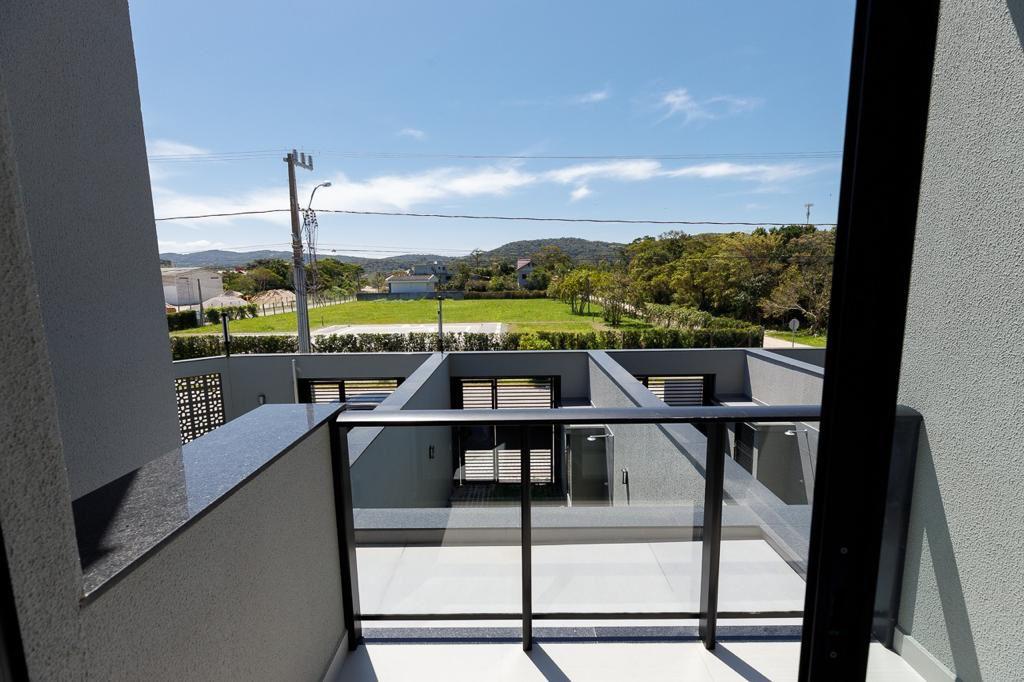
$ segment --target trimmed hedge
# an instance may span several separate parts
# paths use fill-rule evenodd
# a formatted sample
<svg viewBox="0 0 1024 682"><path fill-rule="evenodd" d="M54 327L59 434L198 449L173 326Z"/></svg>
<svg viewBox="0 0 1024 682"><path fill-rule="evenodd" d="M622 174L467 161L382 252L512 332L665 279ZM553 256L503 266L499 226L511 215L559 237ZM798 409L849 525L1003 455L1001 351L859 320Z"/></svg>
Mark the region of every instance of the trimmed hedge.
<svg viewBox="0 0 1024 682"><path fill-rule="evenodd" d="M448 333L444 335L445 350L457 351L532 350L571 350L762 347L764 328L749 326L740 328L691 330L675 329L621 330L579 333L570 332L509 333L497 335L478 333ZM437 350L437 334L425 333L404 334L341 334L313 338L313 351L323 353L368 352L428 352ZM231 353L297 353L297 339L291 336L279 335L231 336ZM223 340L219 335L170 337L173 360L223 355Z"/></svg>
<svg viewBox="0 0 1024 682"><path fill-rule="evenodd" d="M193 328L200 326L197 320L197 311L185 310L169 313L167 313L167 319L169 331L176 331Z"/></svg>
<svg viewBox="0 0 1024 682"><path fill-rule="evenodd" d="M467 290L464 296L464 300L496 299L543 299L548 298L546 291L540 290L519 290L497 291L472 291Z"/></svg>

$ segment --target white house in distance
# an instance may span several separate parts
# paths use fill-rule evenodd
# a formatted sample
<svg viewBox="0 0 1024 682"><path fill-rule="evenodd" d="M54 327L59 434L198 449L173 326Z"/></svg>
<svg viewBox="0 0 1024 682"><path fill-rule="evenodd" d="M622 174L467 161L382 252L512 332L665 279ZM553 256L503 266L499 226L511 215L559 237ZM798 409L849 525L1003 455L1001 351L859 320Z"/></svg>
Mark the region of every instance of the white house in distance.
<svg viewBox="0 0 1024 682"><path fill-rule="evenodd" d="M161 268L162 283L166 304L173 306L186 306L197 305L202 301L219 296L224 293L221 275L213 269L195 267L189 268L172 268Z"/></svg>
<svg viewBox="0 0 1024 682"><path fill-rule="evenodd" d="M518 258L516 266L516 280L518 288L526 288L528 277L535 267L530 258Z"/></svg>
<svg viewBox="0 0 1024 682"><path fill-rule="evenodd" d="M451 277L446 264L435 261L432 263L427 263L414 265L410 273L412 275L436 275L439 284L443 285L447 284Z"/></svg>
<svg viewBox="0 0 1024 682"><path fill-rule="evenodd" d="M432 274L419 275L402 273L389 276L385 280L388 286L388 293L392 294L409 293L431 293L437 290L439 279L436 275Z"/></svg>

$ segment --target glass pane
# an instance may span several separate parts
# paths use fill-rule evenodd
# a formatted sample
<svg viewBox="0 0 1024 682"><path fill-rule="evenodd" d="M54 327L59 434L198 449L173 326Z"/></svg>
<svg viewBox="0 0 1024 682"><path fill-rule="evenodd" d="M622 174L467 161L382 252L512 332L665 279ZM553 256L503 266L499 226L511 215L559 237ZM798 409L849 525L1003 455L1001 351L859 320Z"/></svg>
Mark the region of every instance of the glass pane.
<svg viewBox="0 0 1024 682"><path fill-rule="evenodd" d="M411 614L518 613L521 609L521 561L519 483L507 483L496 477L495 432L493 425L470 429L453 429L449 427L391 427L383 429L355 429L350 433L353 487L361 611L366 614Z"/></svg>
<svg viewBox="0 0 1024 682"><path fill-rule="evenodd" d="M698 607L701 562L699 528L703 501L704 479L681 438L701 439L696 429L650 425L578 425L561 428L556 450L554 487L566 491L560 501L541 494L542 486L533 486L533 604L535 613L636 613L695 611Z"/></svg>
<svg viewBox="0 0 1024 682"><path fill-rule="evenodd" d="M728 426L723 444L725 460L723 527L719 598L719 610L749 613L769 611L803 611L805 584L818 429L818 423L777 423L745 422Z"/></svg>

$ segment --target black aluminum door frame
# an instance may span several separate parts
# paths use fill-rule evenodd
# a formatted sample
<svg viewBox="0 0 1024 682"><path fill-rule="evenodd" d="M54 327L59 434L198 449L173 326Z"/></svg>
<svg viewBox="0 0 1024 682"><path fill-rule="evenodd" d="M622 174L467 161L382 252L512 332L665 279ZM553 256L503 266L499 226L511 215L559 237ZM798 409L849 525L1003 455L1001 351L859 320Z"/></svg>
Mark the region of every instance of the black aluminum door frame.
<svg viewBox="0 0 1024 682"><path fill-rule="evenodd" d="M2 527L0 527L0 682L28 679L27 666L18 620Z"/></svg>
<svg viewBox="0 0 1024 682"><path fill-rule="evenodd" d="M893 445L893 430L920 188L940 0L913 2L859 0L856 9L829 327L825 366L817 474L815 483L800 668L800 680L865 679L879 564L886 488Z"/></svg>

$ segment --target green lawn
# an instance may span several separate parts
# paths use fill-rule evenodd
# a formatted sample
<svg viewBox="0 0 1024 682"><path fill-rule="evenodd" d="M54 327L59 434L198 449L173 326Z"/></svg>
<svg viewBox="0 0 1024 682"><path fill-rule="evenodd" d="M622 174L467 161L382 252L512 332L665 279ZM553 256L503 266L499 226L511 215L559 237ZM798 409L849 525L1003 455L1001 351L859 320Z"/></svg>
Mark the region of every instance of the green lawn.
<svg viewBox="0 0 1024 682"><path fill-rule="evenodd" d="M510 331L528 332L545 331L590 331L610 328L600 317L600 306L594 305L590 316L573 315L567 304L548 299L499 299L495 300L445 300L444 305L444 319L445 323L500 322L509 325ZM433 300L413 300L409 301L358 301L310 310L310 325L313 330L327 326L355 324L431 324L437 321L437 302ZM231 332L294 332L296 325L295 312L230 322ZM220 333L220 325L209 325L203 328L189 330L175 334ZM627 317L618 329L648 328L646 323Z"/></svg>
<svg viewBox="0 0 1024 682"><path fill-rule="evenodd" d="M801 329L796 332L795 337L796 343L820 348L825 347L827 339L825 334L812 334L809 330ZM791 341L794 337L793 333L788 329L783 330L766 330L766 335L785 341Z"/></svg>

